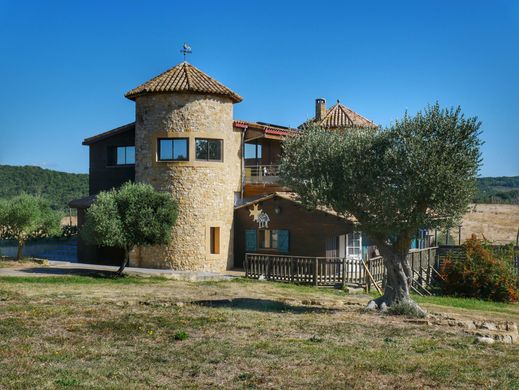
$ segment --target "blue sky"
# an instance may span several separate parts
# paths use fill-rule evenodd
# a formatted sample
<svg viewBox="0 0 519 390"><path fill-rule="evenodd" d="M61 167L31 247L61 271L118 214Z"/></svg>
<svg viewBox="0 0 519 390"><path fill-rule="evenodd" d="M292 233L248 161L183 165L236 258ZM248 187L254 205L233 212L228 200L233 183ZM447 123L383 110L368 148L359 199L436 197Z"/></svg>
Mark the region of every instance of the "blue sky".
<svg viewBox="0 0 519 390"><path fill-rule="evenodd" d="M88 172L88 149L80 144L84 138L134 120L134 103L123 96L125 92L181 61L180 47L185 40L194 48L189 61L243 96L245 101L235 106L235 118L297 126L313 114L315 97L325 97L330 105L337 99L378 124L387 125L407 111L413 113L436 100L445 106L460 105L467 116L477 115L483 123L483 176L519 175L519 127L516 117L519 112L519 1L356 1L136 1L0 1L0 71L2 83L0 98L0 164L35 165L70 172Z"/></svg>

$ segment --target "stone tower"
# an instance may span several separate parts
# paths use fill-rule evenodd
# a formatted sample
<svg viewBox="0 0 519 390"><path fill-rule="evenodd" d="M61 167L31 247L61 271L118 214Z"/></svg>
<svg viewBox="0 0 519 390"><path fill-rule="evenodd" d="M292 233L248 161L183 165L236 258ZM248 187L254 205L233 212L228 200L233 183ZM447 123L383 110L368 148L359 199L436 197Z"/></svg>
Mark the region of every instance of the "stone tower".
<svg viewBox="0 0 519 390"><path fill-rule="evenodd" d="M200 271L221 271L233 266L233 224L234 200L241 187L241 132L233 128L233 104L242 101L241 97L187 62L183 62L129 92L124 96L136 102L135 145L136 149L135 182L149 183L158 190L170 192L179 203L179 215L172 233L172 240L169 246L145 247L137 249L132 261L135 266Z"/></svg>

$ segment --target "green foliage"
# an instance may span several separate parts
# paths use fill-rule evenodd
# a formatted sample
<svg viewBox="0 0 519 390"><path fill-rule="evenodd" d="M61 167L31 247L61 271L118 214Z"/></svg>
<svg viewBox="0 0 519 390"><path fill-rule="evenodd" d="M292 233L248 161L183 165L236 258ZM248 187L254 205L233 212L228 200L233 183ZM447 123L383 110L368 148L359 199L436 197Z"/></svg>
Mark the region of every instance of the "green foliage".
<svg viewBox="0 0 519 390"><path fill-rule="evenodd" d="M419 310L415 304L408 302L402 302L389 306L385 313L391 315L404 316L416 318L423 318L427 315L421 310Z"/></svg>
<svg viewBox="0 0 519 390"><path fill-rule="evenodd" d="M23 193L40 196L48 201L54 210L63 210L67 208L67 204L70 200L83 197L88 195L88 174L77 174L53 171L34 166L16 166L0 165L0 199L8 199L19 195Z"/></svg>
<svg viewBox="0 0 519 390"><path fill-rule="evenodd" d="M478 189L477 193L474 198L474 203L492 203L515 204L519 204L519 176L513 177L493 177L479 178L477 183Z"/></svg>
<svg viewBox="0 0 519 390"><path fill-rule="evenodd" d="M464 213L475 192L475 180L480 164L479 123L476 118L465 118L459 109L442 109L436 104L412 117L407 114L388 128L380 131L356 129L346 129L341 132L331 132L315 127L306 128L302 136L288 139L284 144L281 172L284 182L301 196L303 202L311 208L321 205L330 207L342 214L355 216L359 222L360 228L379 243L385 243L391 236L401 249L408 248L413 235L420 228L433 228L453 225Z"/></svg>
<svg viewBox="0 0 519 390"><path fill-rule="evenodd" d="M0 201L0 238L17 240L19 247L18 260L23 254L23 244L30 238L35 238L61 235L61 228L60 224L62 216L61 213L52 210L48 202L41 198L31 195L23 194L7 200Z"/></svg>
<svg viewBox="0 0 519 390"><path fill-rule="evenodd" d="M181 341L187 340L189 337L188 333L184 331L178 331L174 336L174 340Z"/></svg>
<svg viewBox="0 0 519 390"><path fill-rule="evenodd" d="M518 300L517 277L512 271L511 260L513 253L513 247L509 246L494 248L490 245L486 245L474 236L463 244L463 255L460 259L448 255L442 265L440 272L442 276L440 283L443 294L454 296L471 297L501 302L514 302Z"/></svg>
<svg viewBox="0 0 519 390"><path fill-rule="evenodd" d="M135 246L169 244L171 237L171 230L176 221L178 210L176 203L169 194L155 191L151 185L130 183L126 183L119 189L100 193L93 204L86 213L86 221L82 233L86 240L96 245L122 248L128 252Z"/></svg>

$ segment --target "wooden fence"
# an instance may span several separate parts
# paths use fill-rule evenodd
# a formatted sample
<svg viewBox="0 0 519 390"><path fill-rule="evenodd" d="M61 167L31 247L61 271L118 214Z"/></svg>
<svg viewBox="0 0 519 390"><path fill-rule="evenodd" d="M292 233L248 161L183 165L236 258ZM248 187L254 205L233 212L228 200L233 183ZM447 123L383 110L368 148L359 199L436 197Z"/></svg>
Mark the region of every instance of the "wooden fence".
<svg viewBox="0 0 519 390"><path fill-rule="evenodd" d="M246 277L251 278L263 278L269 280L303 284L312 284L316 286L325 286L348 285L362 287L369 291L376 283L378 287L383 285L385 274L384 259L380 256L363 261L357 259L274 255L251 253L246 253L244 265ZM426 248L419 250L414 250L409 253L408 262L413 267L413 272L419 285L423 286L430 281L436 255L436 248Z"/></svg>

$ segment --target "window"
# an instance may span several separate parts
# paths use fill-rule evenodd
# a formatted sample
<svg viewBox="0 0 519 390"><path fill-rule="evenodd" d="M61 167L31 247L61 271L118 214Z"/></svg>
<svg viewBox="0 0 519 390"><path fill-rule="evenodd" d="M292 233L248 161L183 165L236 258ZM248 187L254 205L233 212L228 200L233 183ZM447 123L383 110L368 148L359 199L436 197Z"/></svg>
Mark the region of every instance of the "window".
<svg viewBox="0 0 519 390"><path fill-rule="evenodd" d="M220 252L220 228L218 227L210 227L210 254L219 254Z"/></svg>
<svg viewBox="0 0 519 390"><path fill-rule="evenodd" d="M115 147L110 147L108 154L108 166L129 165L135 165L135 146L117 146Z"/></svg>
<svg viewBox="0 0 519 390"><path fill-rule="evenodd" d="M245 143L244 148L244 158L247 159L261 159L262 155L262 145L260 144L255 144Z"/></svg>
<svg viewBox="0 0 519 390"><path fill-rule="evenodd" d="M355 232L346 235L346 256L357 259L362 259L362 238L360 232Z"/></svg>
<svg viewBox="0 0 519 390"><path fill-rule="evenodd" d="M362 233L360 232L348 233L350 234L340 235L338 238L338 248L332 248L333 243L330 243L330 253L332 253L333 249L338 250L338 256L342 258L343 257L358 259L358 260L362 259Z"/></svg>
<svg viewBox="0 0 519 390"><path fill-rule="evenodd" d="M158 161L188 161L188 138L168 138L166 139L158 139Z"/></svg>
<svg viewBox="0 0 519 390"><path fill-rule="evenodd" d="M222 161L222 147L223 141L219 139L196 139L196 160L213 161Z"/></svg>
<svg viewBox="0 0 519 390"><path fill-rule="evenodd" d="M259 247L262 249L269 249L278 250L284 252L288 252L288 230L274 230L267 229L263 230L259 230Z"/></svg>

